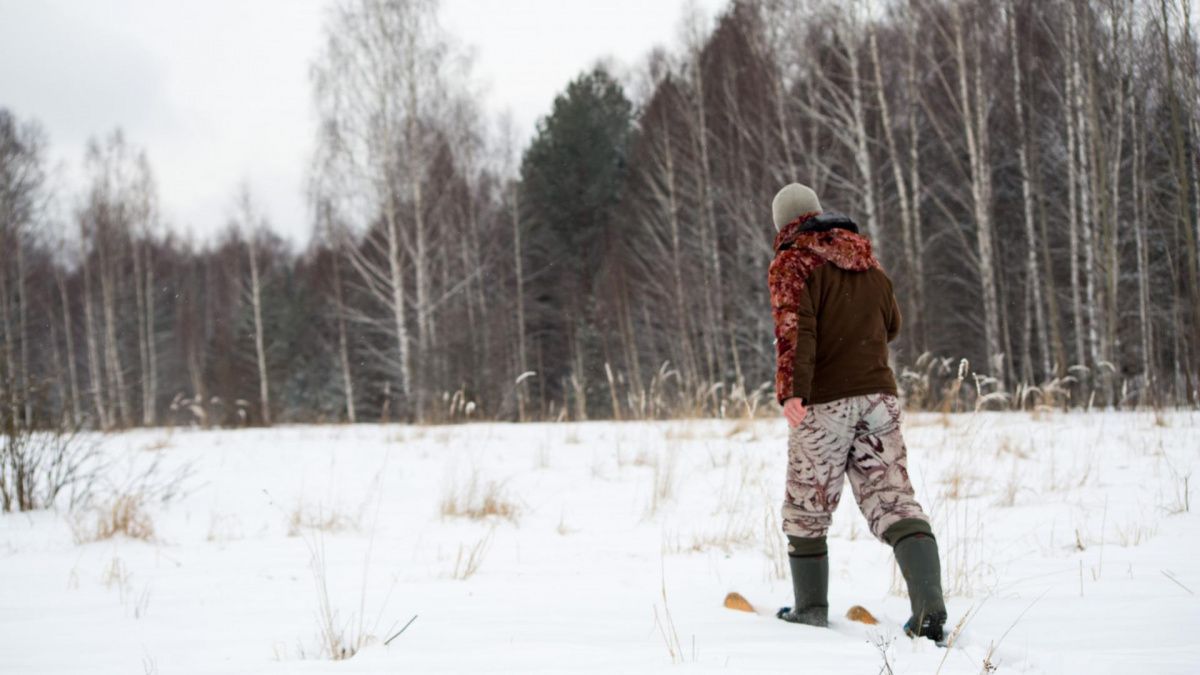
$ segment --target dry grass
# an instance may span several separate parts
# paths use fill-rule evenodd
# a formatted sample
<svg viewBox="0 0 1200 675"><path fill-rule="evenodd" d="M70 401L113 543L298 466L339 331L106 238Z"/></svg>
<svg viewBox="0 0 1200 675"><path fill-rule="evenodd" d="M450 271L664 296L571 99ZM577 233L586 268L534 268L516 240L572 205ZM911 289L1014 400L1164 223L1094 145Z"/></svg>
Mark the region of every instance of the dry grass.
<svg viewBox="0 0 1200 675"><path fill-rule="evenodd" d="M789 572L787 560L787 549L785 536L782 532L778 507L769 506L764 507L763 530L763 551L766 561L765 577L769 580L784 580L788 578ZM764 502L769 503L764 496Z"/></svg>
<svg viewBox="0 0 1200 675"><path fill-rule="evenodd" d="M673 665L686 661L686 655L678 635L669 606L665 580L665 565L664 563L661 579L661 589L662 607L660 612L657 603L654 608L655 623L663 640ZM693 636L693 649L692 660L695 661L695 644Z"/></svg>
<svg viewBox="0 0 1200 675"><path fill-rule="evenodd" d="M1014 458L1009 476L1001 488L999 496L995 505L1003 507L1012 507L1015 505L1017 496L1022 486L1023 481L1018 462L1018 460Z"/></svg>
<svg viewBox="0 0 1200 675"><path fill-rule="evenodd" d="M77 518L71 523L74 540L78 544L107 540L120 535L132 539L144 541L153 541L155 537L155 530L151 519L145 508L147 499L142 492L114 495L109 501L94 508L95 519L90 527L86 522L86 517Z"/></svg>
<svg viewBox="0 0 1200 675"><path fill-rule="evenodd" d="M114 587L123 593L128 589L132 576L127 567L120 558L114 556L102 574L101 581L107 589L112 590Z"/></svg>
<svg viewBox="0 0 1200 675"><path fill-rule="evenodd" d="M488 534L470 546L460 545L456 557L454 567L451 573L451 579L466 580L473 576L479 569L483 562L492 539L493 530L489 530Z"/></svg>
<svg viewBox="0 0 1200 675"><path fill-rule="evenodd" d="M1096 479L1094 463L1095 459L1091 454L1082 453L1082 465L1074 463L1065 470L1059 465L1058 453L1051 449L1048 469L1046 473L1046 481L1043 490L1048 493L1068 492L1086 486L1089 481Z"/></svg>
<svg viewBox="0 0 1200 675"><path fill-rule="evenodd" d="M556 532L561 536L566 536L574 533L578 531L578 529L569 527L565 520L565 514L561 514L559 523L556 527Z"/></svg>
<svg viewBox="0 0 1200 675"><path fill-rule="evenodd" d="M1164 509L1170 516L1190 512L1190 486L1191 470L1184 473L1177 470L1164 452L1163 457L1169 471L1171 500L1165 504Z"/></svg>
<svg viewBox="0 0 1200 675"><path fill-rule="evenodd" d="M668 551L672 553L690 553L717 550L730 555L735 549L753 546L757 541L757 535L754 523L747 519L729 516L719 529L693 534L690 542L685 548L678 542ZM775 540L782 535L776 532L777 537L768 537Z"/></svg>
<svg viewBox="0 0 1200 675"><path fill-rule="evenodd" d="M653 467L657 466L658 462L657 456L645 448L639 450L630 463L636 467Z"/></svg>
<svg viewBox="0 0 1200 675"><path fill-rule="evenodd" d="M711 468L715 470L727 468L732 463L734 455L732 446L725 446L723 452L714 451L710 446L708 449L708 456Z"/></svg>
<svg viewBox="0 0 1200 675"><path fill-rule="evenodd" d="M1130 521L1124 524L1116 524L1115 529L1118 543L1123 547L1137 546L1152 537L1157 533L1158 528L1156 524L1151 524L1139 519Z"/></svg>
<svg viewBox="0 0 1200 675"><path fill-rule="evenodd" d="M158 452L173 447L169 436L165 436L144 446L143 450L147 452Z"/></svg>
<svg viewBox="0 0 1200 675"><path fill-rule="evenodd" d="M905 415L904 428L909 429L928 427L936 427L949 428L952 423L952 419L949 414L943 413L909 413Z"/></svg>
<svg viewBox="0 0 1200 675"><path fill-rule="evenodd" d="M167 504L183 494L184 485L191 474L190 463L179 467L169 474L164 474L161 469L163 454L157 453L150 462L131 461L126 468L128 475L121 483L106 482L104 487L93 491L89 488L89 497L84 503L95 519L88 523L89 517L82 512L72 515L70 523L75 541L79 544L111 539L119 535L132 539L146 541L155 541L155 528L147 509L153 504Z"/></svg>
<svg viewBox="0 0 1200 675"><path fill-rule="evenodd" d="M664 439L675 441L679 441L694 440L697 436L696 430L693 423L684 423L682 424L672 425L668 427L664 434Z"/></svg>
<svg viewBox="0 0 1200 675"><path fill-rule="evenodd" d="M133 575L126 564L118 557L114 556L104 570L101 576L101 583L109 590L116 590L121 604L128 611L132 618L137 619L143 618L147 613L151 596L151 588L149 584L144 585L141 590L135 594L133 586Z"/></svg>
<svg viewBox="0 0 1200 675"><path fill-rule="evenodd" d="M672 448L662 456L654 459L652 466L652 482L650 499L646 511L646 518L653 518L659 511L664 504L672 500L675 496L678 462L678 453Z"/></svg>
<svg viewBox="0 0 1200 675"><path fill-rule="evenodd" d="M942 475L939 481L944 487L941 496L952 500L958 500L979 495L978 486L981 481L980 476L967 472L962 463L956 462Z"/></svg>
<svg viewBox="0 0 1200 675"><path fill-rule="evenodd" d="M977 593L993 590L998 576L987 551L986 542L988 542L987 519L994 512L971 499L949 503L942 513L933 513L932 517L938 529L939 552L941 557L944 591L947 596L971 597Z"/></svg>
<svg viewBox="0 0 1200 675"><path fill-rule="evenodd" d="M133 604L131 610L133 618L138 619L143 618L147 613L151 595L151 587L147 584L137 596L133 598Z"/></svg>
<svg viewBox="0 0 1200 675"><path fill-rule="evenodd" d="M1013 438L1007 434L999 437L996 448L996 457L998 458L1004 455L1010 455L1017 459L1027 459L1031 457L1031 452L1023 449L1016 445ZM1032 446L1032 438L1030 441Z"/></svg>
<svg viewBox="0 0 1200 675"><path fill-rule="evenodd" d="M758 441L761 437L761 425L757 424L755 419L742 417L744 418L738 418L731 423L725 434L726 439L741 436L740 440L749 441Z"/></svg>
<svg viewBox="0 0 1200 675"><path fill-rule="evenodd" d="M360 528L361 515L352 515L336 508L327 509L321 505L313 506L301 503L297 505L288 516L287 527L287 536L292 537L298 536L305 531L315 531L327 533L334 533L357 530Z"/></svg>
<svg viewBox="0 0 1200 675"><path fill-rule="evenodd" d="M320 651L322 655L332 660L343 660L351 658L360 648L366 644L367 636L361 629L361 621L356 624L354 621L340 622L331 600L328 585L328 572L323 543L310 544L310 565L318 597L318 610Z"/></svg>
<svg viewBox="0 0 1200 675"><path fill-rule="evenodd" d="M378 629L391 592L383 593L379 613L372 624L367 623L368 598L376 596L368 594L368 579L376 530L378 526L382 493L381 482L384 471L381 467L359 514L371 510L373 514L368 531L368 544L361 568L362 574L357 611L351 613L349 620L341 621L328 585L329 570L325 550L325 530L319 527L305 528L301 535L310 555L310 565L318 602L318 646L314 657L335 660L349 659L365 646L380 642ZM300 644L299 658L310 658L309 652ZM315 521L319 525L327 524L331 519L318 516ZM346 574L337 574L334 578L343 579ZM371 509L372 498L376 502Z"/></svg>
<svg viewBox="0 0 1200 675"><path fill-rule="evenodd" d="M493 519L504 519L514 523L518 521L519 508L515 502L509 498L502 483L492 481L482 484L477 473L473 473L465 485L453 483L448 486L442 501L440 511L443 518L460 517L476 520Z"/></svg>

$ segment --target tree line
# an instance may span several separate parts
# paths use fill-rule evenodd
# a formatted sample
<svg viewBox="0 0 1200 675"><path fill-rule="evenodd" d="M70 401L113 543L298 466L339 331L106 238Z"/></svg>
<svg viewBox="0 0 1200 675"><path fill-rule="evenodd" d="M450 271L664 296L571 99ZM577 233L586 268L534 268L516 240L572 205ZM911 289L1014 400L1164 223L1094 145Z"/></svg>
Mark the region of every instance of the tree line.
<svg viewBox="0 0 1200 675"><path fill-rule="evenodd" d="M323 43L310 68L318 138L306 188L313 236L299 253L278 237L248 187L231 190L229 223L209 242L183 238L162 221L149 154L116 130L85 148L86 190L65 195L47 180L46 136L37 123L0 108L0 398L7 426L85 425L105 429L167 424L228 425L326 421L633 418L745 414L770 407L774 355L765 273L773 253L769 201L778 187L797 180L815 187L824 206L857 219L895 282L905 325L893 354L902 389L912 407L1192 405L1200 388L1200 72L1189 0L910 0L879 5L818 0L735 0L711 23L689 9L675 47L657 49L625 73L599 64L566 85L526 146L482 112L468 87L471 63L439 25L435 0L339 0L328 12Z"/></svg>

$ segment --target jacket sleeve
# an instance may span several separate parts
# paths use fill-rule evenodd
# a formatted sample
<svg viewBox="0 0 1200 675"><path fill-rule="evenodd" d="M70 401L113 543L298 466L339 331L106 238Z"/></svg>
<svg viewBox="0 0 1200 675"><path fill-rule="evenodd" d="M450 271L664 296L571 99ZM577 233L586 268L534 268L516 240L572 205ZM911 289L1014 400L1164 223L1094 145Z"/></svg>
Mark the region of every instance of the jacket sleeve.
<svg viewBox="0 0 1200 675"><path fill-rule="evenodd" d="M887 341L890 343L897 337L900 331L902 322L901 315L895 295L891 284L889 282L888 287L888 301L890 305L890 309L888 313L887 328Z"/></svg>
<svg viewBox="0 0 1200 675"><path fill-rule="evenodd" d="M815 316L812 300L808 296L801 268L803 263L795 253L786 250L779 254L770 266L768 277L771 298L777 358L775 384L777 402L782 405L787 399L798 396L808 400L815 357L815 339L816 335Z"/></svg>

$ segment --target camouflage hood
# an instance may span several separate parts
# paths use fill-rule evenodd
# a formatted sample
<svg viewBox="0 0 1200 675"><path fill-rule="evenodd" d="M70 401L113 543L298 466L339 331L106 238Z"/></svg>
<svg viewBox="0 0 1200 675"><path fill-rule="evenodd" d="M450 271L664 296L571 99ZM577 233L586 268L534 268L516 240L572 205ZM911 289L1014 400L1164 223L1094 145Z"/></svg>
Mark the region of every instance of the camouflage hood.
<svg viewBox="0 0 1200 675"><path fill-rule="evenodd" d="M880 266L873 254L870 241L858 233L858 227L852 220L841 214L827 212L820 214L811 213L803 215L780 229L775 239L774 248L776 254L785 249L792 249L803 254L810 267L815 263L826 262L848 271L863 271Z"/></svg>

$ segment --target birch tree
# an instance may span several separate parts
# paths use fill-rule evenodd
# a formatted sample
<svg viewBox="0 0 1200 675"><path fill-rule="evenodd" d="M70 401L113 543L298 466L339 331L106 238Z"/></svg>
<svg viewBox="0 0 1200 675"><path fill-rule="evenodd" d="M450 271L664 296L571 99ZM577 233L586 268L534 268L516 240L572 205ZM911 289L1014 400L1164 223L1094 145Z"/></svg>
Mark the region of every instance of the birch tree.
<svg viewBox="0 0 1200 675"><path fill-rule="evenodd" d="M32 425L33 409L30 399L30 381L28 311L29 298L25 260L32 230L44 204L44 134L36 123L22 123L8 110L0 108L0 246L13 264L0 265L0 328L3 332L4 371L0 379L0 391L8 400L9 420L18 427Z"/></svg>
<svg viewBox="0 0 1200 675"><path fill-rule="evenodd" d="M1044 377L1051 372L1049 341L1042 292L1042 282L1039 272L1037 234L1034 217L1034 205L1033 182L1028 149L1028 135L1025 118L1024 103L1025 99L1022 86L1023 68L1020 51L1020 43L1017 38L1016 17L1017 6L1014 0L1005 11L1012 71L1012 97L1017 125L1017 137L1016 141L1021 187L1022 213L1026 243L1026 283L1029 290L1028 297L1032 311L1026 310L1027 327L1023 332L1023 339L1028 342L1032 327L1036 327L1037 350L1041 360L1040 376ZM1027 380L1033 381L1031 350L1026 347L1024 357Z"/></svg>
<svg viewBox="0 0 1200 675"><path fill-rule="evenodd" d="M979 272L982 287L985 336L989 366L999 372L1004 354L999 323L999 306L994 258L992 212L992 182L988 117L990 102L983 76L981 40L977 35L972 41L973 53L969 64L965 43L967 29L958 6L953 5L955 50L963 127L970 165L971 192L977 240Z"/></svg>
<svg viewBox="0 0 1200 675"><path fill-rule="evenodd" d="M262 307L262 291L263 283L260 272L260 263L259 242L262 232L267 226L264 217L260 215L253 201L248 185L243 184L239 190L235 208L236 212L235 221L245 242L250 274L250 285L248 290L253 316L255 353L258 375L260 415L265 426L271 426L271 410L270 387L267 364Z"/></svg>
<svg viewBox="0 0 1200 675"><path fill-rule="evenodd" d="M335 5L327 18L324 47L311 72L322 129L319 139L339 180L338 210L362 231L369 231L378 219L386 249L384 265L357 255L354 266L374 294L389 307L395 347L394 368L404 398L415 392L408 319L409 305L407 278L411 271L414 280L418 362L429 348L432 335L430 258L423 189L429 154L427 129L447 90L441 76L448 47L436 23L437 3L433 0L344 0Z"/></svg>

